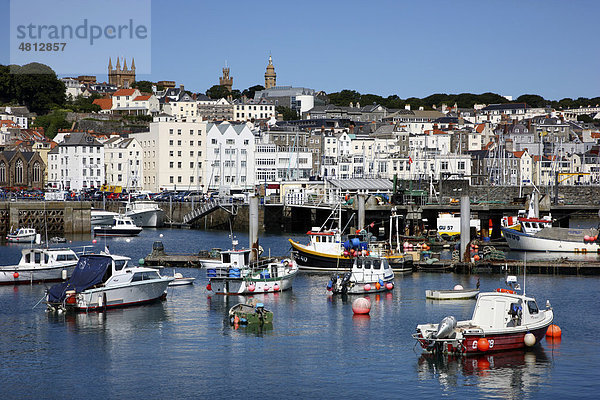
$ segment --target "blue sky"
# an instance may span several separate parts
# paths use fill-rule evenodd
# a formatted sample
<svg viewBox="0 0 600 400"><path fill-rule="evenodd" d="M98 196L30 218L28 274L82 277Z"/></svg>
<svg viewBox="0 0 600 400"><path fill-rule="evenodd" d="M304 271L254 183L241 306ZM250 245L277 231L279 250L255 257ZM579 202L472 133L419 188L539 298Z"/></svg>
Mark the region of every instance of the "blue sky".
<svg viewBox="0 0 600 400"><path fill-rule="evenodd" d="M272 1L222 1L152 0L151 74L138 76L138 80L173 80L190 90L203 92L217 82L226 61L230 66L235 88L242 90L256 84L264 84L264 74L269 54L273 56L279 85L302 86L330 92L349 89L386 96L397 93L401 98L426 96L434 93L493 92L516 97L526 93L538 94L550 99L600 96L600 58L597 23L600 10L600 1L509 0L497 1L370 1L306 0L302 2ZM9 38L8 0L0 0L0 37ZM9 64L9 43L3 39L0 43L0 63ZM106 75L98 75L99 80L106 80Z"/></svg>

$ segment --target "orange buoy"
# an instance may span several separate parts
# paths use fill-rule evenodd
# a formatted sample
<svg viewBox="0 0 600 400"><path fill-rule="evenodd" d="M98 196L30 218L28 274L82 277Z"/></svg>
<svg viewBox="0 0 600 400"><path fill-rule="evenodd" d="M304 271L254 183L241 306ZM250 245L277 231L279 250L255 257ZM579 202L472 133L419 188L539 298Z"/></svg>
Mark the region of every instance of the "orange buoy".
<svg viewBox="0 0 600 400"><path fill-rule="evenodd" d="M552 325L549 326L545 335L553 338L555 338L561 337L562 332L560 327L557 325L552 324Z"/></svg>
<svg viewBox="0 0 600 400"><path fill-rule="evenodd" d="M477 340L477 349L482 352L489 350L489 341L485 338L481 338Z"/></svg>
<svg viewBox="0 0 600 400"><path fill-rule="evenodd" d="M480 260L480 256L479 255L475 255L474 258L475 261L479 261Z"/></svg>

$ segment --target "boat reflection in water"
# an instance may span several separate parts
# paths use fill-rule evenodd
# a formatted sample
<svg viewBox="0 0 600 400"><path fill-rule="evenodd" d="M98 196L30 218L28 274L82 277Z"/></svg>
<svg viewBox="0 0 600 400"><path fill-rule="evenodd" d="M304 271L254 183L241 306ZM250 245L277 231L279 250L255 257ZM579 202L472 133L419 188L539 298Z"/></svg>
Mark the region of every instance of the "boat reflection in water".
<svg viewBox="0 0 600 400"><path fill-rule="evenodd" d="M520 350L501 352L475 356L462 356L446 354L437 354L423 353L419 359L417 368L419 380L425 380L438 379L443 389L447 389L459 386L474 386L480 389L480 397L522 398L525 393L536 392L547 381L552 364L541 345L526 351Z"/></svg>

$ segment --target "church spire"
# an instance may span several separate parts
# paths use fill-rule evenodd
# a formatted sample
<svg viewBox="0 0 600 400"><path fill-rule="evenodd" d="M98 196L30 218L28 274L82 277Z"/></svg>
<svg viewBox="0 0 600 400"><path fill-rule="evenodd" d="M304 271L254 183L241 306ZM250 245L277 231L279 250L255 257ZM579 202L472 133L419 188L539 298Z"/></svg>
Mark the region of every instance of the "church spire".
<svg viewBox="0 0 600 400"><path fill-rule="evenodd" d="M111 57L109 57L109 62L108 67L109 71L113 69Z"/></svg>
<svg viewBox="0 0 600 400"><path fill-rule="evenodd" d="M133 57L132 58L131 70L135 71L135 61Z"/></svg>
<svg viewBox="0 0 600 400"><path fill-rule="evenodd" d="M127 69L126 58L124 58L123 70L126 71L127 71Z"/></svg>
<svg viewBox="0 0 600 400"><path fill-rule="evenodd" d="M116 70L119 71L120 71L121 67L120 66L120 59L121 58L117 57Z"/></svg>

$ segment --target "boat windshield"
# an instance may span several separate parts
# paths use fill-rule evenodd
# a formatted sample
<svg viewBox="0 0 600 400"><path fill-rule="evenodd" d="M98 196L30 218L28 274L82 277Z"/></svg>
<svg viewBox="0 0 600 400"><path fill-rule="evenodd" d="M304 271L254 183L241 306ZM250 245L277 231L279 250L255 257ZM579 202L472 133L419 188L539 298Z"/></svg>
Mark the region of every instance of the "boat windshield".
<svg viewBox="0 0 600 400"><path fill-rule="evenodd" d="M372 264L373 262L373 269L381 269L381 263L380 259L373 259Z"/></svg>
<svg viewBox="0 0 600 400"><path fill-rule="evenodd" d="M158 279L160 278L157 272L153 271L145 271L143 272L139 272L134 274L132 278L132 282L138 281L149 280Z"/></svg>
<svg viewBox="0 0 600 400"><path fill-rule="evenodd" d="M115 270L118 271L122 270L127 263L127 260L115 260L114 262Z"/></svg>
<svg viewBox="0 0 600 400"><path fill-rule="evenodd" d="M528 300L527 303L530 315L531 314L537 314L539 311L539 309L536 302L533 300Z"/></svg>

